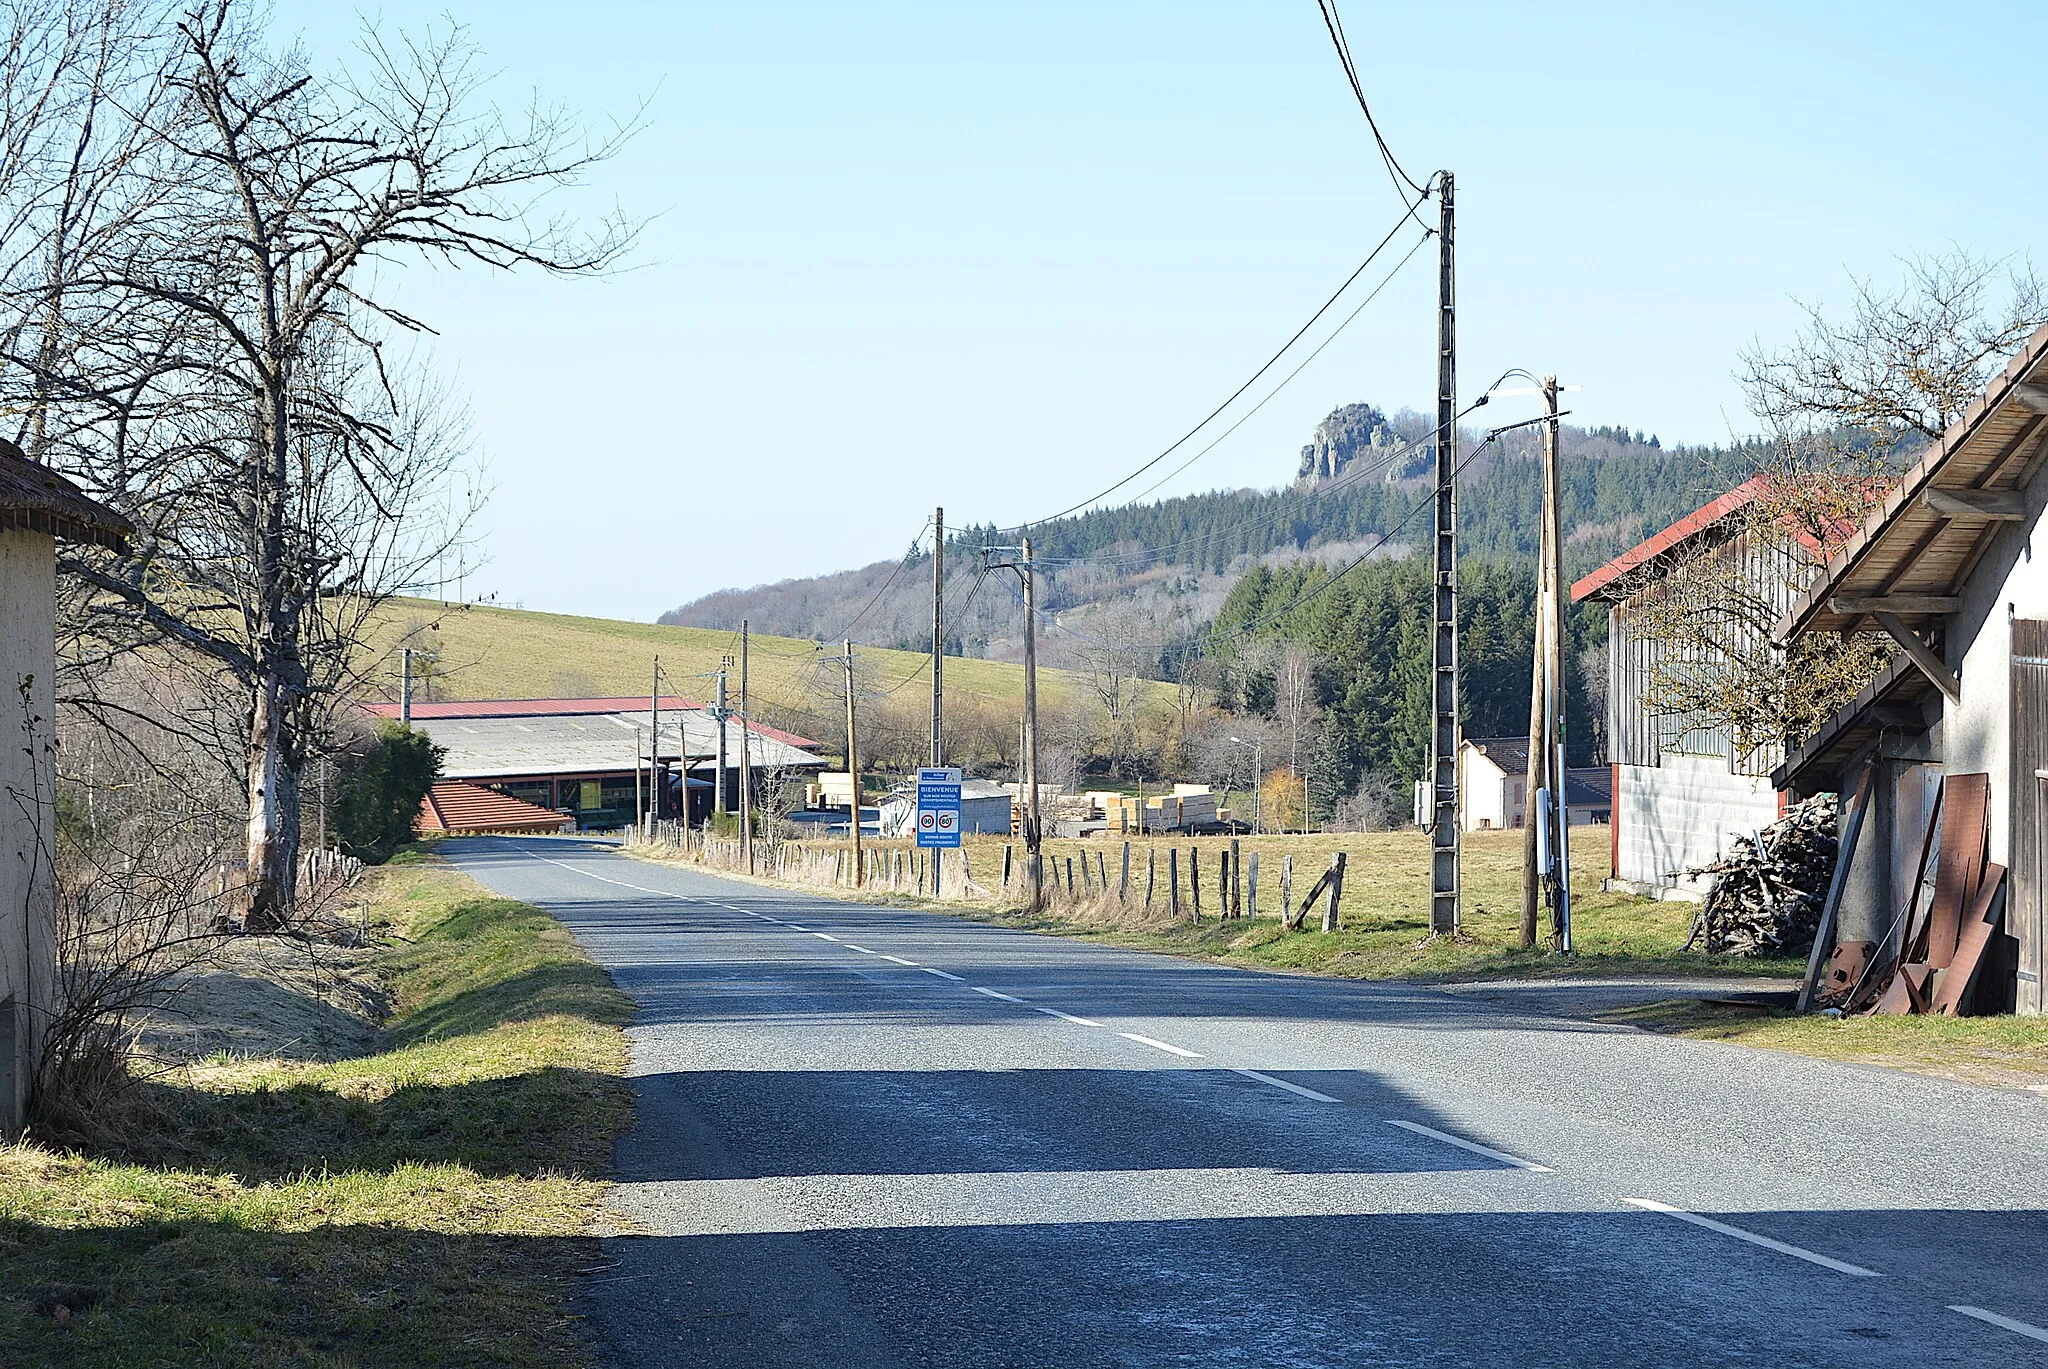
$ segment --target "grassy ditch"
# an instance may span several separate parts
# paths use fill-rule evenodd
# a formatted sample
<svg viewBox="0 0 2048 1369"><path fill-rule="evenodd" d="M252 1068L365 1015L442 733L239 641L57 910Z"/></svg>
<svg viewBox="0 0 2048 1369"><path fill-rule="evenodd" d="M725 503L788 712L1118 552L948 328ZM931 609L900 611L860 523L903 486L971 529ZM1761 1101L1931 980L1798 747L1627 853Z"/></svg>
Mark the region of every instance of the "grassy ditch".
<svg viewBox="0 0 2048 1369"><path fill-rule="evenodd" d="M1411 832L1241 837L1240 852L1260 856L1259 917L1225 922L1217 917L1219 859L1230 838L1133 839L1131 899L1055 895L1047 912L1029 918L1018 909L1016 890L987 902L940 902L891 893L872 894L872 900L927 907L1011 927L1259 967L1354 977L1464 980L1572 975L1668 974L1796 977L1805 959L1740 959L1681 951L1697 907L1599 890L1606 861L1607 828L1580 829L1574 883L1574 956L1519 950L1523 840L1521 832L1474 832L1463 839L1463 934L1456 938L1429 937L1429 849L1426 834ZM1279 875L1283 858L1293 857L1296 906L1339 849L1347 855L1339 931L1282 932L1278 920ZM1045 858L1061 870L1101 867L1113 886L1120 880L1122 840L1047 840ZM1000 887L1004 839L972 836L966 848L973 878L991 890ZM1165 912L1169 848L1180 852L1183 917L1176 923ZM1200 868L1202 919L1191 921L1186 868L1191 850ZM1155 871L1152 908L1142 906L1148 863ZM1320 928L1320 902L1303 927ZM1022 862L1022 846L1013 842L1013 860ZM847 898L852 890L823 890Z"/></svg>
<svg viewBox="0 0 2048 1369"><path fill-rule="evenodd" d="M1870 1064L1993 1086L2018 1087L2048 1084L2048 1017L1947 1018L1920 1016L1844 1017L1805 1016L1722 1003L1673 1000L1642 1005L1605 1015L1611 1020L1654 1031L1852 1063Z"/></svg>
<svg viewBox="0 0 2048 1369"><path fill-rule="evenodd" d="M496 898L437 860L408 854L367 876L373 927L396 942L378 961L394 1006L376 1053L328 1062L213 1059L141 1083L115 1141L88 1154L21 1145L0 1149L0 1362L62 1366L445 1365L557 1366L587 1359L566 1305L578 1269L594 1257L589 1234L602 1216L610 1141L631 1117L623 1028L632 1008L553 920L526 904Z"/></svg>

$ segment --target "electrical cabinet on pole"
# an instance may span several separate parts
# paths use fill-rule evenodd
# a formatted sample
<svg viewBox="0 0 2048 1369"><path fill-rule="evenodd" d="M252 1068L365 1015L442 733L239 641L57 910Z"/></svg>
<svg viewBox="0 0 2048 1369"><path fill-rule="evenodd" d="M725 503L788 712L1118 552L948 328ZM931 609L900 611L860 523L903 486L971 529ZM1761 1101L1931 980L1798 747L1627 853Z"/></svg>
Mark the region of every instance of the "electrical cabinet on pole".
<svg viewBox="0 0 2048 1369"><path fill-rule="evenodd" d="M1440 209L1440 299L1438 321L1438 424L1436 432L1434 550L1433 716L1431 758L1431 855L1432 884L1430 926L1433 934L1454 934L1459 930L1460 852L1458 777L1459 721L1456 521L1455 479L1458 461L1454 252L1454 182L1451 172L1440 171L1436 180Z"/></svg>

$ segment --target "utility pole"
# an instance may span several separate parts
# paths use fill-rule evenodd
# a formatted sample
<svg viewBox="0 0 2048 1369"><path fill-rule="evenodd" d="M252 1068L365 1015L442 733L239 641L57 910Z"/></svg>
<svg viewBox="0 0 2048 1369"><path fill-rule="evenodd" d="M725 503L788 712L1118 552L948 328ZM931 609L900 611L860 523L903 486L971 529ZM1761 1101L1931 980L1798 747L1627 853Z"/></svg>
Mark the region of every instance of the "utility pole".
<svg viewBox="0 0 2048 1369"><path fill-rule="evenodd" d="M1039 803L1036 650L1036 592L1030 539L1022 538L1020 562L986 562L987 570L1004 569L1016 572L1021 580L1024 611L1023 652L1024 676L1024 710L1020 725L1020 792L1023 832L1027 852L1024 873L1028 911L1035 913L1043 909L1043 871L1040 851L1041 835ZM987 553L999 548L986 548Z"/></svg>
<svg viewBox="0 0 2048 1369"><path fill-rule="evenodd" d="M1519 944L1523 950L1535 947L1539 921L1539 905L1547 891L1547 872L1541 868L1539 851L1553 850L1547 829L1548 814L1539 809L1538 791L1555 789L1551 769L1549 685L1550 635L1553 618L1553 506L1555 495L1554 416L1545 427L1543 437L1544 473L1533 632L1532 689L1524 796L1524 879ZM1546 377L1542 388L1552 415L1556 412L1555 377Z"/></svg>
<svg viewBox="0 0 2048 1369"><path fill-rule="evenodd" d="M1572 951L1570 920L1568 774L1566 757L1563 658L1565 639L1565 599L1563 574L1559 453L1559 388L1556 376L1548 374L1541 383L1547 412L1544 427L1544 544L1547 556L1548 620L1543 624L1545 646L1543 695L1547 711L1546 769L1551 790L1550 885L1555 950L1562 955Z"/></svg>
<svg viewBox="0 0 2048 1369"><path fill-rule="evenodd" d="M943 592L944 540L943 507L938 507L934 514L934 545L932 591L932 639L933 673L931 711L930 765L935 768L943 765L943 696L942 691L944 644Z"/></svg>
<svg viewBox="0 0 2048 1369"><path fill-rule="evenodd" d="M412 692L411 659L413 648L401 648L402 667L401 721L405 726L410 727L412 715Z"/></svg>
<svg viewBox="0 0 2048 1369"><path fill-rule="evenodd" d="M1459 722L1456 517L1455 480L1458 448L1456 370L1454 180L1448 170L1438 172L1440 275L1438 330L1438 419L1435 470L1435 615L1433 649L1432 795L1433 799L1431 929L1433 935L1456 934L1460 921L1460 845L1457 765L1460 727Z"/></svg>
<svg viewBox="0 0 2048 1369"><path fill-rule="evenodd" d="M717 817L725 817L729 811L726 777L728 759L726 733L730 712L727 706L727 690L728 672L734 661L730 655L722 655L716 678L716 700L712 712L717 728L715 748L714 812Z"/></svg>
<svg viewBox="0 0 2048 1369"><path fill-rule="evenodd" d="M856 732L854 659L852 645L849 637L845 640L846 716L846 737L847 763L851 788L850 827L853 852L853 881L856 888L862 887L865 878L861 863L861 781L858 763Z"/></svg>
<svg viewBox="0 0 2048 1369"><path fill-rule="evenodd" d="M741 629L740 666L740 703L741 741L740 810L743 869L750 874L754 872L751 824L752 816L752 800L751 749L749 715L749 623L743 618ZM687 776L686 772L684 802L687 803Z"/></svg>
<svg viewBox="0 0 2048 1369"><path fill-rule="evenodd" d="M635 763L634 767L636 812L635 819L636 832L644 831L645 823L645 804L643 794L642 742L641 729L635 726Z"/></svg>
<svg viewBox="0 0 2048 1369"><path fill-rule="evenodd" d="M657 653L653 660L650 701L648 813L650 818L647 835L651 838L653 822L659 820L661 812L659 749L659 691L660 673L659 658Z"/></svg>
<svg viewBox="0 0 2048 1369"><path fill-rule="evenodd" d="M1027 913L1039 913L1043 906L1039 786L1035 628L1036 598L1030 538L1024 537L1021 548L1024 606L1025 736L1024 757L1026 795L1025 814Z"/></svg>

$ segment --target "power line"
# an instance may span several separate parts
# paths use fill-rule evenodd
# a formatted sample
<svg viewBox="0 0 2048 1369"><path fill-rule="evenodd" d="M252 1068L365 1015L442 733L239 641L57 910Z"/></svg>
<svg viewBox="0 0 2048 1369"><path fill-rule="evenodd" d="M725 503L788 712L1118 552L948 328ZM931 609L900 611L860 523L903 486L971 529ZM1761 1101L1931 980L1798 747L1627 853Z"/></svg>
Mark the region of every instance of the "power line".
<svg viewBox="0 0 2048 1369"><path fill-rule="evenodd" d="M854 628L858 626L876 606L917 555L924 533L932 527L931 520L928 516L924 523L914 537L908 550L882 585L861 611L840 630L820 637L822 651L822 641L838 638L843 640L850 637Z"/></svg>
<svg viewBox="0 0 2048 1369"><path fill-rule="evenodd" d="M1110 486L1066 509L1007 529L1013 532L1062 518L1086 508L1140 477L1194 438L1281 360L1339 300L1394 239L1413 212L1412 204L1408 213L1398 220L1366 258L1298 330L1243 383L1199 422L1159 453Z"/></svg>
<svg viewBox="0 0 2048 1369"><path fill-rule="evenodd" d="M1421 223L1413 210L1428 194L1428 189L1408 174L1395 157L1380 131L1365 95L1338 11L1337 0L1318 0L1320 12L1355 99L1366 119L1377 149L1401 199L1408 199L1402 183L1417 193L1418 199L1407 207L1406 214Z"/></svg>

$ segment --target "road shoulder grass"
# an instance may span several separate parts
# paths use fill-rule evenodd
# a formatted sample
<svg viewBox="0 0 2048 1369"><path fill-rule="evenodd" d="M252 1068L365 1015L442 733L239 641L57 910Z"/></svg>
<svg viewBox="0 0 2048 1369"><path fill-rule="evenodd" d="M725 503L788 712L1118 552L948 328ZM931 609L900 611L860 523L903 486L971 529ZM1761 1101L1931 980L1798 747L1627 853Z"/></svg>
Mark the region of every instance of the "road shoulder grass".
<svg viewBox="0 0 2048 1369"><path fill-rule="evenodd" d="M375 1053L325 1062L217 1058L169 1071L138 1086L115 1142L88 1153L24 1144L0 1148L0 1337L0 1362L67 1366L357 1364L553 1366L588 1362L568 1303L604 1216L611 1139L631 1118L624 1029L633 1008L554 920L529 905L497 898L434 857L411 854L366 876L373 930L392 941L376 962L394 1005Z"/></svg>
<svg viewBox="0 0 2048 1369"><path fill-rule="evenodd" d="M1603 1014L1603 1020L1697 1040L1723 1042L1835 1061L1879 1066L1986 1086L2048 1090L2048 1016L1956 1018L1924 1016L1828 1017L1709 1001L1665 1000Z"/></svg>

